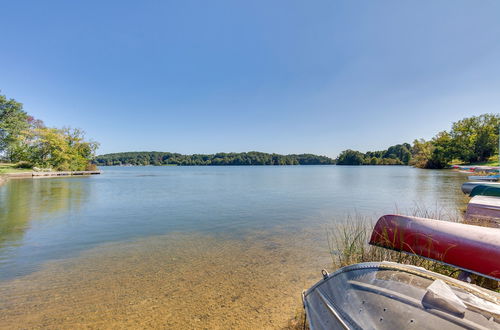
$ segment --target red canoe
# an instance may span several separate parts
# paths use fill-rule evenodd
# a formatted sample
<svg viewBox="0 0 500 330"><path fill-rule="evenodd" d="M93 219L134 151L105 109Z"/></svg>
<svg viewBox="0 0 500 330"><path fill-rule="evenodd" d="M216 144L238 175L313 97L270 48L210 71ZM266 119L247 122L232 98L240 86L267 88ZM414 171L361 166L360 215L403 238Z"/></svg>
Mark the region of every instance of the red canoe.
<svg viewBox="0 0 500 330"><path fill-rule="evenodd" d="M414 254L497 280L500 280L500 229L483 227L445 221L397 215L384 215L377 222L372 233L370 244L398 251Z"/></svg>

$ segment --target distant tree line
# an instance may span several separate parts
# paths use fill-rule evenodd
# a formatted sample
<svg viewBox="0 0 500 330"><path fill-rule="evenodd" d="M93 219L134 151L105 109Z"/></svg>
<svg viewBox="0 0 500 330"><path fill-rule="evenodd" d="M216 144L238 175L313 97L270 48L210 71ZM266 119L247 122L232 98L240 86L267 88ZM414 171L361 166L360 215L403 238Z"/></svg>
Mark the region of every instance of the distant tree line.
<svg viewBox="0 0 500 330"><path fill-rule="evenodd" d="M411 159L411 145L407 143L404 143L389 147L387 150L379 151L371 151L364 153L349 149L342 152L338 157L336 161L337 165L408 165Z"/></svg>
<svg viewBox="0 0 500 330"><path fill-rule="evenodd" d="M94 162L98 165L178 165L182 166L195 165L298 165L327 165L334 164L334 160L325 156L321 156L310 154L299 154L283 155L258 152L226 153L185 155L177 153L163 152L124 152L120 153L114 153L97 156Z"/></svg>
<svg viewBox="0 0 500 330"><path fill-rule="evenodd" d="M342 152L336 160L338 165L411 165L422 168L445 168L454 160L467 164L488 161L493 156L499 152L499 136L500 114L484 114L479 116L473 116L453 123L450 131L442 131L430 140L419 139L415 140L412 145L405 143L392 146L386 150L364 153L349 149Z"/></svg>
<svg viewBox="0 0 500 330"><path fill-rule="evenodd" d="M7 99L5 95L0 95L0 160L17 163L19 167L30 168L34 166L59 170L83 170L95 167L91 162L98 146L96 142L86 141L83 131L78 129L62 128L62 129L46 127L42 121L34 118L24 111L22 104L13 99Z"/></svg>

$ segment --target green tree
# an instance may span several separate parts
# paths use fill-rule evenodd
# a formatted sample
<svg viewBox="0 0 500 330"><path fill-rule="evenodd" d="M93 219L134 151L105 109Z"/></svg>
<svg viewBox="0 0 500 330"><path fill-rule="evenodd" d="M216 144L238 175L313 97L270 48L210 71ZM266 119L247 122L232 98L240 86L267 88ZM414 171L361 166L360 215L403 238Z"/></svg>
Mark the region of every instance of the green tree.
<svg viewBox="0 0 500 330"><path fill-rule="evenodd" d="M426 141L423 139L415 140L413 144L412 151L412 158L410 165L421 168L436 169L441 169L447 166L450 160L449 153L444 145L448 137L446 132L442 132L442 135L439 135L431 141ZM438 144L435 144L437 140Z"/></svg>
<svg viewBox="0 0 500 330"><path fill-rule="evenodd" d="M433 146L431 155L428 166L435 168L443 168L447 166L453 159L453 150L452 152L453 143L452 139L449 133L445 131L441 131L432 140L432 144Z"/></svg>
<svg viewBox="0 0 500 330"><path fill-rule="evenodd" d="M349 149L341 152L337 159L337 165L362 165L364 162L364 156L361 152Z"/></svg>
<svg viewBox="0 0 500 330"><path fill-rule="evenodd" d="M423 139L417 139L413 141L412 152L412 160L409 164L420 168L426 168L428 164L428 160L429 160L432 154L433 148L432 143Z"/></svg>
<svg viewBox="0 0 500 330"><path fill-rule="evenodd" d="M89 162L93 159L98 143L85 141L83 130L65 128L61 129L42 127L34 129L30 138L28 155L28 159L33 165L51 169L72 171L85 170L89 167Z"/></svg>
<svg viewBox="0 0 500 330"><path fill-rule="evenodd" d="M455 157L465 162L469 163L485 161L490 157L498 152L498 144L499 138L498 131L500 124L500 114L483 114L483 115L466 118L454 123L450 132L451 142L450 144L451 152Z"/></svg>
<svg viewBox="0 0 500 330"><path fill-rule="evenodd" d="M5 95L0 95L0 155L3 155L7 159L11 161L15 160L16 154L20 152L24 141L26 132L29 128L29 124L28 122L29 116L23 109L22 104L12 99L7 99Z"/></svg>

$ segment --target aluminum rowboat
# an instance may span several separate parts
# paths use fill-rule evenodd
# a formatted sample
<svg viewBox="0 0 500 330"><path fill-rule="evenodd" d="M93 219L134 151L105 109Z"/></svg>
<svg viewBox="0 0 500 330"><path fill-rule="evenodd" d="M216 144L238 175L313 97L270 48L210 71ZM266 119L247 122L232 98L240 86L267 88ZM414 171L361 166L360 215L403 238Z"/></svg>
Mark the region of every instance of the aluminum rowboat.
<svg viewBox="0 0 500 330"><path fill-rule="evenodd" d="M388 262L369 262L344 267L331 274L323 273L323 279L306 291L302 296L307 319L312 330L321 329L486 329L500 329L500 294L415 266Z"/></svg>

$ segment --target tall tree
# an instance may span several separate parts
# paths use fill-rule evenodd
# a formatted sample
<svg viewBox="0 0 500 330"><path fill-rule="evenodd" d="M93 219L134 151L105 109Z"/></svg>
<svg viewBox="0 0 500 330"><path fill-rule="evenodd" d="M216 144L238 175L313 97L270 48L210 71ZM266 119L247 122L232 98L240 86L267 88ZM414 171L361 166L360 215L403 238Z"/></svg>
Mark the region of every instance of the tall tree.
<svg viewBox="0 0 500 330"><path fill-rule="evenodd" d="M66 128L61 129L41 127L33 130L33 134L30 142L27 160L34 165L59 170L66 170L75 171L88 169L89 161L93 159L98 143L85 141L83 130Z"/></svg>
<svg viewBox="0 0 500 330"><path fill-rule="evenodd" d="M337 159L337 164L340 165L363 165L364 161L365 161L364 156L361 152L349 149L341 152L341 153Z"/></svg>
<svg viewBox="0 0 500 330"><path fill-rule="evenodd" d="M2 155L9 160L12 160L13 153L17 152L24 139L24 135L27 129L28 130L30 125L28 121L29 117L27 113L23 109L23 105L13 99L7 99L5 95L0 95L0 155Z"/></svg>
<svg viewBox="0 0 500 330"><path fill-rule="evenodd" d="M451 140L451 151L456 158L469 163L485 161L490 157L498 152L498 144L499 138L498 131L500 124L500 114L483 114L483 115L466 118L454 123L450 132Z"/></svg>

